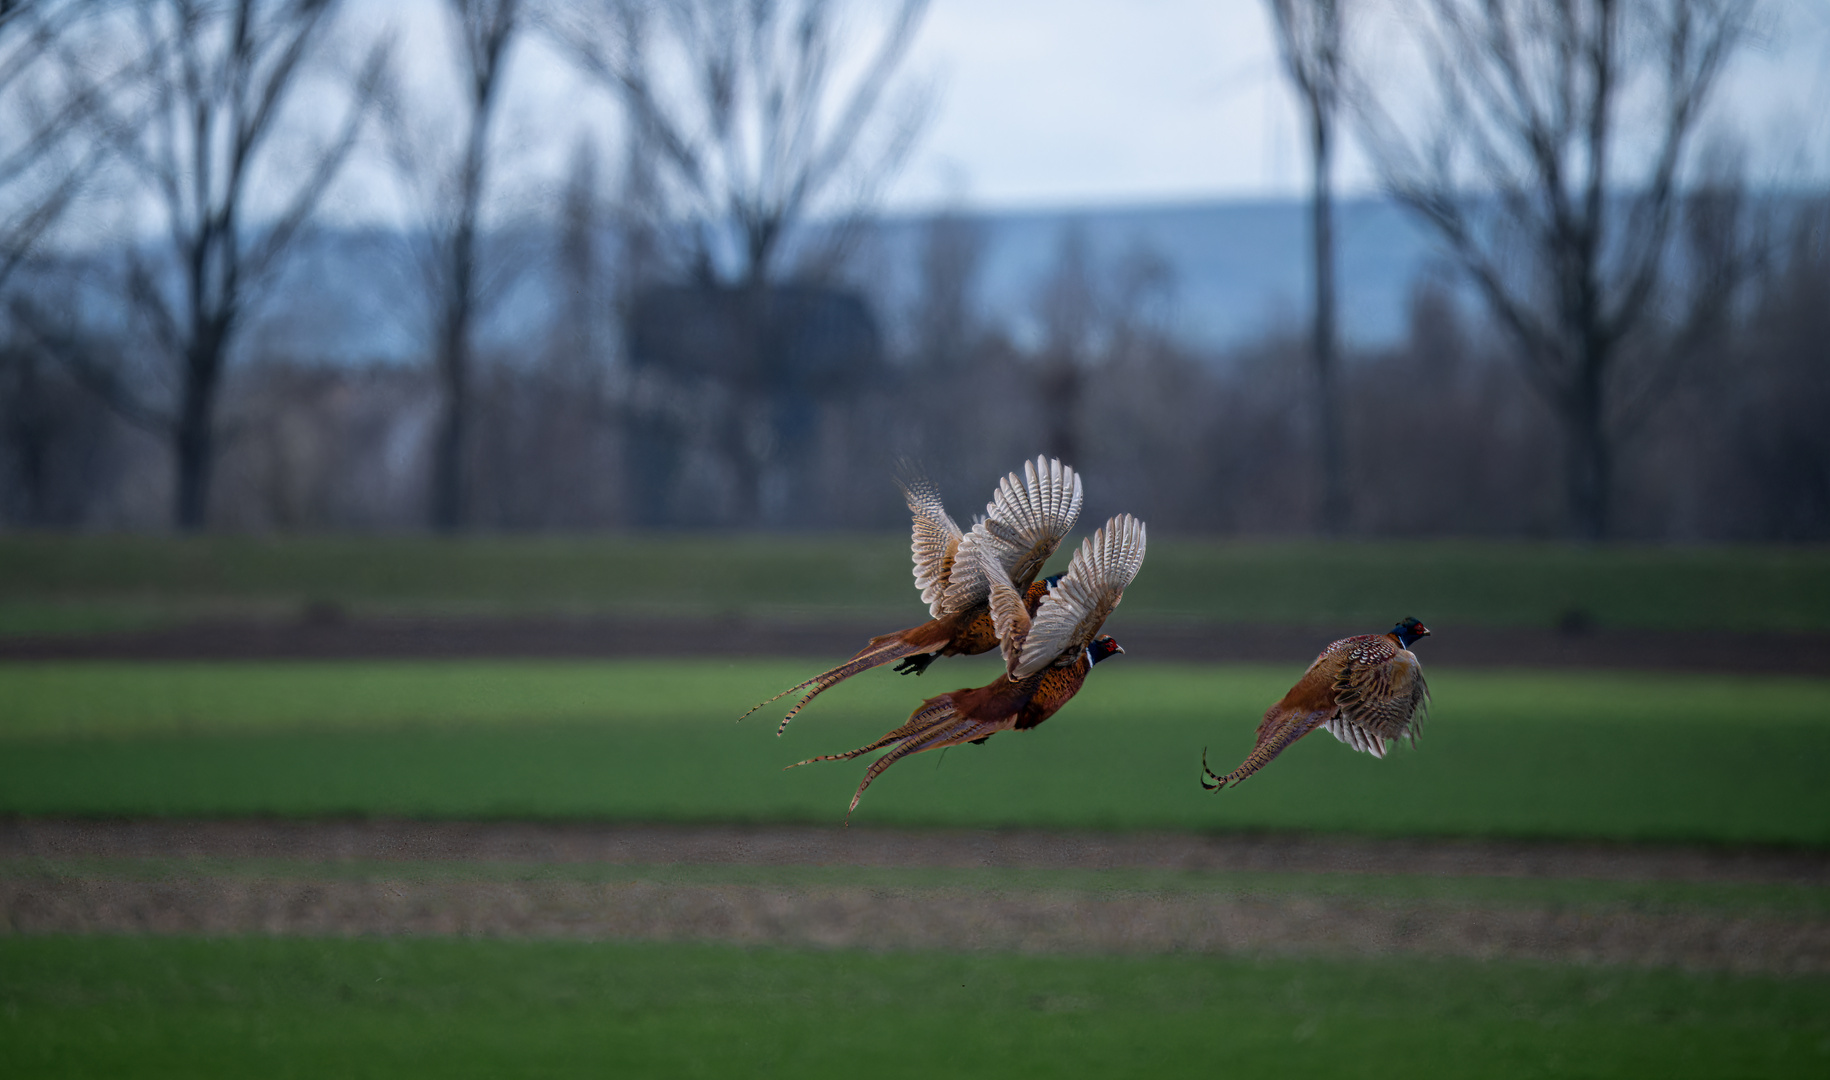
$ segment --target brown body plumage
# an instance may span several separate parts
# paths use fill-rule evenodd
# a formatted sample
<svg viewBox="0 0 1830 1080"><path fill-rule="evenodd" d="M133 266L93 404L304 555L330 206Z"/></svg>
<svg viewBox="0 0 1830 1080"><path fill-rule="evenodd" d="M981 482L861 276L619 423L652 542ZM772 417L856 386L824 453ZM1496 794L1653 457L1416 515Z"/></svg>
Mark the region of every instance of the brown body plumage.
<svg viewBox="0 0 1830 1080"><path fill-rule="evenodd" d="M1006 663L1006 672L986 686L961 689L926 699L904 724L869 744L841 754L823 755L796 764L849 759L888 747L892 748L869 767L851 802L847 817L875 778L895 762L914 753L984 740L1001 731L1032 729L1045 721L1078 693L1095 663L1123 651L1114 639L1097 633L1140 568L1146 541L1144 526L1127 515L1113 519L1084 543L1071 562L1069 571L1049 587L1040 605L1031 602L1035 589L1021 594L1007 575L999 575L995 563L987 565L989 608Z"/></svg>
<svg viewBox="0 0 1830 1080"><path fill-rule="evenodd" d="M934 484L919 476L904 479L901 486L913 517L912 544L915 584L932 617L923 624L873 638L848 661L786 690L749 710L744 716L790 693L805 692L778 726L778 735L813 698L855 674L897 660L899 672L920 674L937 657L980 654L997 646L998 637L989 606L989 587L981 565L993 565L1029 598L1032 611L1046 590L1034 579L1076 521L1083 496L1079 476L1058 461L1040 457L1003 479L987 506L985 518L964 535L946 512Z"/></svg>
<svg viewBox="0 0 1830 1080"><path fill-rule="evenodd" d="M1418 660L1407 646L1431 632L1415 619L1407 618L1387 633L1346 638L1328 645L1289 692L1267 711L1258 728L1255 747L1239 767L1222 777L1209 770L1203 753L1203 786L1213 791L1237 783L1262 768L1291 744L1320 727L1355 749L1383 758L1389 741L1415 738L1417 712L1427 705L1428 691Z"/></svg>

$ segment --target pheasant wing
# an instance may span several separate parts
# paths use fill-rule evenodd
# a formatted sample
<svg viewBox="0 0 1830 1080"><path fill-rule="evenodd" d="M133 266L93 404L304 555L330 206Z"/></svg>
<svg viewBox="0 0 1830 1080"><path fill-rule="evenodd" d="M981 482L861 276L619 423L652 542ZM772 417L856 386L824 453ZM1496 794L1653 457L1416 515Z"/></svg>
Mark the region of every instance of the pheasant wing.
<svg viewBox="0 0 1830 1080"><path fill-rule="evenodd" d="M1009 673L1014 673L1024 643L1028 637L1032 624L1023 593L1018 591L1000 562L986 548L967 545L962 550L978 563L977 570L987 583L989 608L995 632Z"/></svg>
<svg viewBox="0 0 1830 1080"><path fill-rule="evenodd" d="M912 535L913 575L923 602L929 605L931 617L939 618L945 609L944 600L958 561L958 552L962 539L962 532L945 510L938 489L927 477L905 467L907 475L898 480L913 518Z"/></svg>
<svg viewBox="0 0 1830 1080"><path fill-rule="evenodd" d="M1415 738L1417 712L1427 704L1428 690L1416 657L1384 637L1369 639L1351 652L1334 685L1337 712L1325 723L1330 733L1353 748L1383 759L1389 741Z"/></svg>
<svg viewBox="0 0 1830 1080"><path fill-rule="evenodd" d="M1085 649L1121 599L1123 591L1137 575L1146 551L1146 526L1127 514L1112 518L1077 550L1066 573L1041 602L1016 664L1010 673L1012 678L1028 677L1053 663L1058 657Z"/></svg>
<svg viewBox="0 0 1830 1080"><path fill-rule="evenodd" d="M1002 479L986 509L986 518L975 525L962 542L962 547L982 548L992 555L1019 591L1026 589L1075 524L1084 498L1079 474L1056 460L1039 456L1034 462L1025 461L1022 475L1013 472ZM986 600L989 590L988 579L976 571L976 560L956 559L969 567L956 574L945 601L947 610L962 611Z"/></svg>

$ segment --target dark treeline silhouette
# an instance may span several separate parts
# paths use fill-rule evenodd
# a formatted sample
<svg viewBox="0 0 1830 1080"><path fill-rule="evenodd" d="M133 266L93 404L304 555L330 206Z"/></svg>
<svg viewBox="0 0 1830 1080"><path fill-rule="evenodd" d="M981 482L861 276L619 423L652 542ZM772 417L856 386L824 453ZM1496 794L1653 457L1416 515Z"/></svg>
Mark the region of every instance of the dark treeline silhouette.
<svg viewBox="0 0 1830 1080"><path fill-rule="evenodd" d="M1052 276L1036 285L1032 331L1021 335L971 300L984 246L970 217L944 214L928 224L910 288L812 290L799 300L823 310L788 314L802 340L775 338L767 362L668 338L745 325L742 315L699 312L706 295L685 286L647 300L654 326L632 326L615 363L581 363L568 345L580 333L566 305L555 305L548 340L476 351L472 470L465 479L473 526L501 530L754 527L759 522L743 485L755 480L767 528L894 529L905 517L889 477L895 456L921 459L965 515L998 473L1039 450L1069 451L1089 479L1090 516L1120 502L1169 529L1218 534L1297 535L1313 530L1317 475L1305 328L1297 321L1249 346L1203 352L1167 333L1174 278L1147 250L1095 251L1070 225ZM1689 359L1691 374L1617 461L1615 535L1644 540L1830 540L1830 356L1830 202L1797 209L1731 323ZM1558 420L1509 356L1510 343L1444 274L1418 280L1402 340L1379 349L1346 348L1340 371L1350 535L1556 537L1565 525ZM230 370L223 388L226 444L210 515L217 528L259 530L409 530L423 527L442 392L433 368L256 352ZM109 410L29 335L17 331L0 343L0 514L17 527L160 528L170 481L165 445ZM747 393L772 394L780 410L744 426L735 403ZM738 364L742 374L689 366L687 356ZM754 439L755 457L731 453L732 437ZM88 349L127 348L91 335ZM745 473L751 459L768 463L759 479Z"/></svg>

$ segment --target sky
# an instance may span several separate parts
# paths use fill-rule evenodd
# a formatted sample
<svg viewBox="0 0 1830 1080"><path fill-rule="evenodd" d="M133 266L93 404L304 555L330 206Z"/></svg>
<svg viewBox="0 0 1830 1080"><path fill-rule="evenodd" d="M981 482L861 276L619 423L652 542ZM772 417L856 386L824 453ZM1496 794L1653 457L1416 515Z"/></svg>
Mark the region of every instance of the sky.
<svg viewBox="0 0 1830 1080"><path fill-rule="evenodd" d="M1264 0L934 0L905 65L906 84L931 91L929 122L908 164L885 198L892 211L954 204L1007 210L1301 195L1308 179L1298 112L1278 66ZM1726 76L1717 98L1717 122L1774 151L1754 169L1777 182L1830 174L1830 0L1769 0L1768 15ZM513 66L507 129L531 171L553 175L581 130L612 136L616 122L608 96L581 81L548 46L531 37ZM439 0L397 0L406 67L434 81L448 57L438 35ZM1372 0L1361 24L1390 80L1406 79L1410 65L1388 44L1403 39L1398 0ZM1375 188L1366 163L1349 141L1339 161L1338 183L1349 194ZM867 11L882 0L854 0Z"/></svg>
<svg viewBox="0 0 1830 1080"><path fill-rule="evenodd" d="M903 170L882 194L881 206L892 214L950 208L986 211L1047 211L1301 197L1309 180L1301 118L1279 65L1264 0L933 0L902 69L901 89L927 95L927 122ZM1727 73L1715 98L1713 128L1738 132L1761 154L1749 162L1752 181L1785 184L1830 180L1830 0L1766 0L1768 15ZM497 221L553 206L575 148L589 135L607 158L606 173L618 167L620 113L610 94L578 72L544 32L524 33L510 59L492 166L490 219ZM400 79L416 111L412 129L435 150L426 160L453 160L459 134L456 79L444 0L353 0L344 6L322 82L289 106L321 140L340 114L337 87L380 32L393 32ZM376 147L351 160L319 218L334 225L397 224L414 219L417 200ZM1422 0L1350 0L1368 47L1362 50L1395 100L1406 99L1417 66L1401 52L1407 24L1392 12ZM276 149L258 172L251 213L276 213L298 173L298 155ZM71 244L147 227L147 206L131 201L65 226ZM1337 157L1337 187L1346 196L1373 193L1378 185L1350 138ZM892 0L852 0L836 5L868 25Z"/></svg>
<svg viewBox="0 0 1830 1080"><path fill-rule="evenodd" d="M936 0L910 66L942 71L943 98L929 135L894 197L917 202L947 197L949 184L959 185L974 202L1014 206L1298 195L1309 181L1300 117L1279 66L1263 0ZM1759 141L1814 146L1821 156L1830 148L1830 0L1801 0L1796 6L1779 4L1722 86L1722 111ZM1366 6L1366 34L1382 50L1403 33L1387 2ZM1366 191L1375 186L1364 159L1350 142L1337 174L1344 189ZM1402 62L1386 54L1388 78L1403 79Z"/></svg>

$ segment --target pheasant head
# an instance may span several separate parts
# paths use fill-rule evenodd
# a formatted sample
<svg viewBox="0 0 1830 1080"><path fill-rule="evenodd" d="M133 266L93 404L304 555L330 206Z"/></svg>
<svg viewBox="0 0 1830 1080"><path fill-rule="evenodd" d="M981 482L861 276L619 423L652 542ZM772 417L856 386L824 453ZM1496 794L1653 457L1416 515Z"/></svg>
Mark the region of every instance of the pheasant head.
<svg viewBox="0 0 1830 1080"><path fill-rule="evenodd" d="M1395 626L1390 633L1399 639L1401 647L1408 649L1414 641L1430 635L1430 630L1415 618L1407 617Z"/></svg>
<svg viewBox="0 0 1830 1080"><path fill-rule="evenodd" d="M1099 635L1087 646L1087 653L1090 664L1095 664L1116 654L1122 654L1124 650L1113 637L1106 635Z"/></svg>

